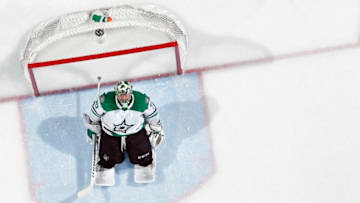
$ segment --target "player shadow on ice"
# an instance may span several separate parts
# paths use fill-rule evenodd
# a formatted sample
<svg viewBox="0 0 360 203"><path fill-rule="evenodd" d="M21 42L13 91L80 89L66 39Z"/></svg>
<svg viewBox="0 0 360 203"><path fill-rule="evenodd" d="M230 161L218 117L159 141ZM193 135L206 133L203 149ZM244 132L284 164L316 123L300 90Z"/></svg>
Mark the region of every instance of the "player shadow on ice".
<svg viewBox="0 0 360 203"><path fill-rule="evenodd" d="M63 153L71 156L75 158L76 179L76 190L72 194L68 194L68 197L59 202L64 203L73 202L77 200L77 192L82 189L86 187L90 182L91 159L93 146L86 142L85 131L83 125L81 116L75 117L61 116L59 117L53 117L46 120L42 122L39 128L38 133L41 138L48 144L53 147L57 150ZM103 186L102 191L104 197L107 201L110 200L110 195L108 191ZM65 170L57 172L64 172L65 174L67 168ZM72 183L70 181L69 185Z"/></svg>
<svg viewBox="0 0 360 203"><path fill-rule="evenodd" d="M90 170L91 166L90 161L81 161L84 160L89 160L89 157L91 157L91 153L92 147L86 143L85 132L82 121L80 117L75 117L62 116L58 117L53 117L43 121L40 125L37 132L43 141L53 147L57 150L63 153L71 156L75 158L76 162L76 183L77 189L80 189L88 184L89 184ZM70 202L76 199L77 191L74 191L74 194L70 195L67 199L61 202ZM59 170L58 172L66 173L66 171L70 170L66 165L64 170Z"/></svg>

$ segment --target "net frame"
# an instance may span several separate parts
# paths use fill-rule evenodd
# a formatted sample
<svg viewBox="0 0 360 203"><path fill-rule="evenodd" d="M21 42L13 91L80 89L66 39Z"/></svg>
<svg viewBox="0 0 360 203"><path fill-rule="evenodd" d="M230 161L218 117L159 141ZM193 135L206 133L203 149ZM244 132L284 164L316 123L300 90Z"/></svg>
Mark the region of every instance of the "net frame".
<svg viewBox="0 0 360 203"><path fill-rule="evenodd" d="M127 5L120 5L120 6L76 12L68 14L45 21L35 26L28 36L24 48L21 53L20 58L20 62L23 68L26 79L31 83L34 95L39 96L40 94L33 71L33 69L37 68L81 61L98 59L103 58L121 55L174 47L177 69L176 74L183 74L182 68L186 58L187 40L187 36L184 27L177 18L166 10L154 5L143 5L139 6ZM99 53L88 55L40 62L36 60L38 55L41 51L45 51L48 46L62 39L73 36L91 32L100 29L110 29L131 28L133 27L139 27L164 33L169 37L170 42L165 43L127 49L103 53ZM100 12L112 18L112 22L100 23L96 23L92 21L91 17L94 12ZM53 92L58 92L58 89Z"/></svg>

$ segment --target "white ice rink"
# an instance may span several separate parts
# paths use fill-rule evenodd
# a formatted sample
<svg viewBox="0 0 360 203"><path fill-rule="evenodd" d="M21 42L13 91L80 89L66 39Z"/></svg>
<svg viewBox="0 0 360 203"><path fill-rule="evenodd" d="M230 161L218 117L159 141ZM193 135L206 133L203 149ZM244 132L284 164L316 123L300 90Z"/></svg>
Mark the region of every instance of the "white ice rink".
<svg viewBox="0 0 360 203"><path fill-rule="evenodd" d="M354 203L360 202L360 137L360 79L359 25L360 7L358 0L339 1L285 0L271 1L263 0L195 1L139 1L130 1L159 4L174 12L184 23L189 35L189 53L185 69L202 69L201 78L205 98L215 169L211 177L195 190L189 193L178 201L193 203L206 202L287 203L291 202L322 203L335 203L339 202ZM35 0L31 1L5 0L0 4L2 17L0 37L0 98L14 98L0 104L0 118L2 130L0 145L1 171L0 202L36 202L33 192L38 183L30 183L28 152L24 132L22 116L16 96L26 95L31 92L30 86L26 86L18 60L26 32L39 21L74 11L105 7L130 2L110 0L104 1L87 0L71 1L65 0L53 1Z"/></svg>

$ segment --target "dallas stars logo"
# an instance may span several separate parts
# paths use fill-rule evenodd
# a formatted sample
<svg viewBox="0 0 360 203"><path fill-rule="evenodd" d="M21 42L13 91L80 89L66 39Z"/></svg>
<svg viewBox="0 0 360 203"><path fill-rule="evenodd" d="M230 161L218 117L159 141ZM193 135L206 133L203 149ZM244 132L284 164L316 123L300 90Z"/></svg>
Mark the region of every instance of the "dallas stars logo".
<svg viewBox="0 0 360 203"><path fill-rule="evenodd" d="M126 133L128 129L129 129L135 125L130 125L126 124L125 119L124 119L122 123L117 125L115 123L114 131L118 131L124 133Z"/></svg>

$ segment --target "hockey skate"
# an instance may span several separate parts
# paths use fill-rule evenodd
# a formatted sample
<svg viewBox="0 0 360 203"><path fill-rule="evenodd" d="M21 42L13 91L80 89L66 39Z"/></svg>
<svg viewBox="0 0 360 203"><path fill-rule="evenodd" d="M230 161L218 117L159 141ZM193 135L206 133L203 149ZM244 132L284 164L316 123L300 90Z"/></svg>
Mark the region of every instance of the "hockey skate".
<svg viewBox="0 0 360 203"><path fill-rule="evenodd" d="M115 171L114 167L109 169L101 167L101 166L97 164L96 169L95 185L102 186L113 186L115 183Z"/></svg>

